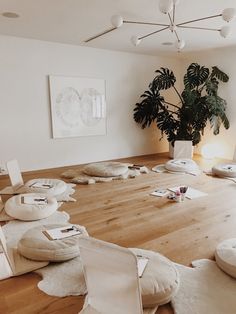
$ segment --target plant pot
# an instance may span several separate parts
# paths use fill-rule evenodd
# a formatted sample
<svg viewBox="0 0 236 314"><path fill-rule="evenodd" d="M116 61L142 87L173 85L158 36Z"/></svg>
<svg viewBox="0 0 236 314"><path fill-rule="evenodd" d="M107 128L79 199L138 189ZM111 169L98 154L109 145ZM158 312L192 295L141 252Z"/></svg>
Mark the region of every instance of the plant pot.
<svg viewBox="0 0 236 314"><path fill-rule="evenodd" d="M170 142L169 143L169 157L173 159L174 157L174 148ZM193 155L194 145L193 147L192 145L191 157L192 159Z"/></svg>

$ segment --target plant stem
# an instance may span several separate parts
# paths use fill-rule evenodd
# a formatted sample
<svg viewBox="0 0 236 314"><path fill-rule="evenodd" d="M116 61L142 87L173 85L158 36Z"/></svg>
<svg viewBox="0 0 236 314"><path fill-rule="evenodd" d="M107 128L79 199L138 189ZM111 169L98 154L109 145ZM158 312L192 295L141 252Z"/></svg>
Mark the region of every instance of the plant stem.
<svg viewBox="0 0 236 314"><path fill-rule="evenodd" d="M181 101L182 105L184 105L184 102L180 94L174 85L173 87L175 91L179 97Z"/></svg>
<svg viewBox="0 0 236 314"><path fill-rule="evenodd" d="M170 105L178 109L180 109L180 107L178 107L178 106L168 102L164 101L165 104Z"/></svg>

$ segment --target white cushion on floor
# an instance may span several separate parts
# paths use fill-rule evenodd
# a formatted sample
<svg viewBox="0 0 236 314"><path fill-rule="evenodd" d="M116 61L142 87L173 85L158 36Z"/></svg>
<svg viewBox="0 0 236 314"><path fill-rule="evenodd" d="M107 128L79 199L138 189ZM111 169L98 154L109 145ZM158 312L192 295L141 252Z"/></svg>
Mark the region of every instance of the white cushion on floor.
<svg viewBox="0 0 236 314"><path fill-rule="evenodd" d="M235 278L236 278L236 238L231 238L233 239L228 239L220 243L217 247L215 253L215 257L217 265L225 272Z"/></svg>
<svg viewBox="0 0 236 314"><path fill-rule="evenodd" d="M195 171L199 170L199 168L197 164L193 160L189 159L174 159L167 162L166 161L165 167L168 171L177 172L188 172Z"/></svg>
<svg viewBox="0 0 236 314"><path fill-rule="evenodd" d="M36 204L30 205L32 204L24 204L21 199L25 196L32 196L32 198L40 198L40 197L44 198L46 196L43 194L38 194L30 193L28 194L22 194L16 195L7 200L6 204L5 205L5 210L8 215L16 219L27 221L37 220L42 219L48 217L54 213L57 209L58 208L58 204L56 198L52 197L47 197L47 204L39 204L41 205Z"/></svg>
<svg viewBox="0 0 236 314"><path fill-rule="evenodd" d="M67 226L71 226L71 224L55 224L49 225L39 226L31 229L26 232L18 243L18 250L20 254L29 259L39 261L44 261L59 262L69 260L78 256L79 254L79 247L78 242L81 235L77 235L62 239L58 240L49 240L43 232L44 230L62 227ZM86 231L83 227L76 225L81 231L83 236L87 236L88 235Z"/></svg>
<svg viewBox="0 0 236 314"><path fill-rule="evenodd" d="M158 253L146 250L132 248L131 251L137 256L141 256L149 258L149 260L142 277L140 279L141 292L143 305L145 307L151 307L157 305L161 305L169 302L171 298L175 295L179 287L179 274L173 263L168 259L162 255Z"/></svg>
<svg viewBox="0 0 236 314"><path fill-rule="evenodd" d="M225 164L223 163L221 164L215 165L212 169L212 173L218 176L225 177L236 177L236 164L230 163Z"/></svg>
<svg viewBox="0 0 236 314"><path fill-rule="evenodd" d="M64 193L67 187L67 185L64 181L57 179L40 178L36 179L33 179L25 183L26 191L29 193L43 193L47 195L54 196L60 195L60 194ZM34 183L46 184L47 185L51 186L51 188L43 188L33 187Z"/></svg>
<svg viewBox="0 0 236 314"><path fill-rule="evenodd" d="M101 162L97 163L93 163L88 165L83 168L83 173L84 173L90 176L107 177L112 177L121 176L128 172L128 165L123 163L117 162Z"/></svg>

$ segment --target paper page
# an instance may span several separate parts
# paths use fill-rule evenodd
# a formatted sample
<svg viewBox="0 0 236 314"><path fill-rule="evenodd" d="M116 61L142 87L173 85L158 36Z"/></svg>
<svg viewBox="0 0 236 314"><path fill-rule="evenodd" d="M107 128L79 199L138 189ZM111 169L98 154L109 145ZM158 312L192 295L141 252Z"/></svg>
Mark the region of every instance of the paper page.
<svg viewBox="0 0 236 314"><path fill-rule="evenodd" d="M138 255L137 259L138 275L140 277L142 277L144 271L146 267L149 260L148 258L144 257L139 257Z"/></svg>
<svg viewBox="0 0 236 314"><path fill-rule="evenodd" d="M151 195L159 197L163 197L168 195L170 192L166 189L157 189L151 193L149 194Z"/></svg>
<svg viewBox="0 0 236 314"><path fill-rule="evenodd" d="M68 225L68 226L57 228L52 229L43 231L44 234L51 240L56 240L65 238L81 234L81 232L77 227L72 225Z"/></svg>
<svg viewBox="0 0 236 314"><path fill-rule="evenodd" d="M207 193L200 191L190 187L188 187L186 194L185 192L185 197L189 199L194 199L200 197L202 197L208 195ZM175 187L167 189L173 192L175 192L180 189L180 185L179 187Z"/></svg>
<svg viewBox="0 0 236 314"><path fill-rule="evenodd" d="M49 189L53 187L51 184L48 184L40 182L35 182L29 187L34 188L38 188Z"/></svg>
<svg viewBox="0 0 236 314"><path fill-rule="evenodd" d="M33 205L37 204L35 205L46 205L48 202L47 197L35 196L23 196L21 199L21 203L26 204Z"/></svg>

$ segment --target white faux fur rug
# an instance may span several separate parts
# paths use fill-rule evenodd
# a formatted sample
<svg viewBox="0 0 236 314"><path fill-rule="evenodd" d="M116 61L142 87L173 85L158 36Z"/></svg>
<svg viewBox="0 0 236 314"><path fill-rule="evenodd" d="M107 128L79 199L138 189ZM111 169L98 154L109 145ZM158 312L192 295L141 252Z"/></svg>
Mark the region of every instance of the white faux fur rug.
<svg viewBox="0 0 236 314"><path fill-rule="evenodd" d="M83 170L72 170L70 169L62 173L61 176L64 178L70 179L72 183L81 184L94 184L100 182L110 182L113 180L121 180L129 178L134 178L142 174L147 173L149 172L147 168L148 167L143 166L139 168L141 169L128 169L127 172L122 175L117 176L107 177L90 176L84 173L83 174ZM132 164L127 164L126 163L127 167L132 167Z"/></svg>
<svg viewBox="0 0 236 314"><path fill-rule="evenodd" d="M54 263L47 266L36 271L34 271L43 278L38 284L39 289L49 295L53 296L62 297L74 295L84 295L86 292L86 286L83 273L82 264L79 256L69 261L61 263Z"/></svg>
<svg viewBox="0 0 236 314"><path fill-rule="evenodd" d="M180 287L176 296L172 298L171 302L174 309L175 314L236 314L236 279L234 279L220 270L220 269L214 261L203 259L192 262L193 268L187 267L177 264L176 265L180 273Z"/></svg>
<svg viewBox="0 0 236 314"><path fill-rule="evenodd" d="M75 193L75 189L73 188L77 185L72 183L67 183L67 189L61 194L56 196L57 201L60 202L76 202L76 199L72 198L71 195Z"/></svg>

